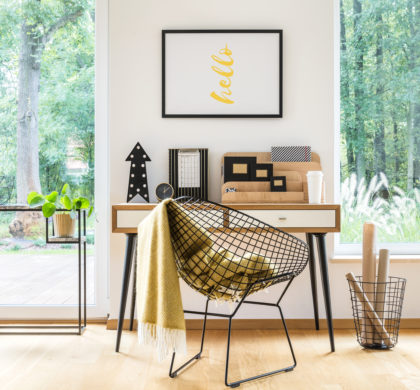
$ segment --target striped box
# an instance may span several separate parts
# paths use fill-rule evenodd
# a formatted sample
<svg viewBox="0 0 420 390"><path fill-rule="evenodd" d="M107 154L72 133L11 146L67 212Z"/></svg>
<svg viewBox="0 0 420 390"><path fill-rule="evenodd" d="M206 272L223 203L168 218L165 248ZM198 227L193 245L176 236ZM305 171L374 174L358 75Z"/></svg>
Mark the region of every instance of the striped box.
<svg viewBox="0 0 420 390"><path fill-rule="evenodd" d="M311 162L311 146L271 146L271 162Z"/></svg>

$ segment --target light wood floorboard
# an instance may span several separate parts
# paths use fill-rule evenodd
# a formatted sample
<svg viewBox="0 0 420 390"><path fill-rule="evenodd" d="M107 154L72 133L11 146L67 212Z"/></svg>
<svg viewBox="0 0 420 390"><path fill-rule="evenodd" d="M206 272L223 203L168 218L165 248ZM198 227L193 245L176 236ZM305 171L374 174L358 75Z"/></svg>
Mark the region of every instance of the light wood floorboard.
<svg viewBox="0 0 420 390"><path fill-rule="evenodd" d="M89 325L83 336L0 336L0 390L148 390L163 389L190 390L224 389L224 367L226 348L226 330L208 330L203 358L175 379L168 378L169 359L158 364L153 349L139 346L135 332L124 332L120 354L114 352L116 331L105 330L105 325ZM298 389L309 390L420 389L420 330L401 330L399 343L393 351L366 351L359 347L352 330L336 330L336 353L330 353L327 331L291 330L291 336L299 365L292 372L284 373L248 384L241 385L240 389ZM290 364L291 360L282 331L270 330L237 330L233 332L230 379L233 380ZM190 354L199 350L200 331L191 329L188 333L188 348Z"/></svg>

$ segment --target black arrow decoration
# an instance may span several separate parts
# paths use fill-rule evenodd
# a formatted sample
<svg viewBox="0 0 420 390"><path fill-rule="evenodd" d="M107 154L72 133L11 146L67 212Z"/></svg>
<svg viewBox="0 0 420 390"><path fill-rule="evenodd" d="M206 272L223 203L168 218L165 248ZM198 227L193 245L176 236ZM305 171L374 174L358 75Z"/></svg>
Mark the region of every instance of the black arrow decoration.
<svg viewBox="0 0 420 390"><path fill-rule="evenodd" d="M127 195L127 202L132 201L139 194L145 201L149 202L149 193L148 188L146 166L146 161L152 161L138 141L132 150L126 159L126 160L131 162L128 190Z"/></svg>

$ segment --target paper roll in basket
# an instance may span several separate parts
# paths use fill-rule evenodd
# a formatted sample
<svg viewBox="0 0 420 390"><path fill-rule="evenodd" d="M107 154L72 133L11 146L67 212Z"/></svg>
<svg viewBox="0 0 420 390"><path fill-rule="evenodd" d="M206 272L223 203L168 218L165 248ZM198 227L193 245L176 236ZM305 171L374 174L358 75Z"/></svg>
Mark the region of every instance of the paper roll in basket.
<svg viewBox="0 0 420 390"><path fill-rule="evenodd" d="M363 289L367 299L371 302L375 301L376 263L376 225L371 222L365 222L363 228L363 252L362 261ZM365 318L362 322L362 327L363 333L362 337L366 339L366 343L370 344L374 342L375 334L375 328L368 319ZM366 312L369 309L365 308Z"/></svg>

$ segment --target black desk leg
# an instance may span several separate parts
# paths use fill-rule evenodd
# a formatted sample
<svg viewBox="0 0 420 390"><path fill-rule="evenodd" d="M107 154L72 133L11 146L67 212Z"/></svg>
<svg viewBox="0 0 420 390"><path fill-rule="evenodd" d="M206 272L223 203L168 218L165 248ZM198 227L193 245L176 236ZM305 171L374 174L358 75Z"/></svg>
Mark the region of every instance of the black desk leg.
<svg viewBox="0 0 420 390"><path fill-rule="evenodd" d="M306 239L309 249L309 266L311 282L312 296L313 302L314 314L315 324L316 330L319 330L319 316L318 307L317 286L316 271L315 256L313 242L313 235L310 233L306 233Z"/></svg>
<svg viewBox="0 0 420 390"><path fill-rule="evenodd" d="M328 262L326 250L325 239L326 233L315 233L318 248L319 260L323 290L325 304L325 308L327 320L329 335L330 340L331 352L335 351L333 328L332 314L331 305L330 292L328 272Z"/></svg>
<svg viewBox="0 0 420 390"><path fill-rule="evenodd" d="M117 338L116 345L116 352L119 352L120 343L124 320L127 298L130 280L130 276L132 265L133 256L133 252L135 248L135 242L136 234L130 233L126 235L126 246L124 266L121 297L119 317L118 320Z"/></svg>
<svg viewBox="0 0 420 390"><path fill-rule="evenodd" d="M134 318L136 299L136 290L137 270L137 257L136 248L134 248L135 253L134 254L134 265L133 280L132 297L131 301L130 320L130 331L132 331L134 326Z"/></svg>

